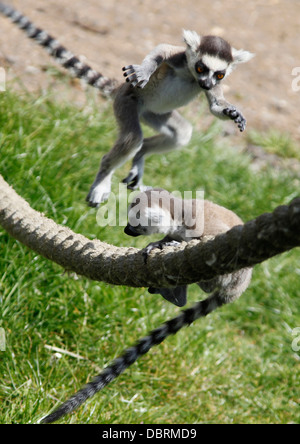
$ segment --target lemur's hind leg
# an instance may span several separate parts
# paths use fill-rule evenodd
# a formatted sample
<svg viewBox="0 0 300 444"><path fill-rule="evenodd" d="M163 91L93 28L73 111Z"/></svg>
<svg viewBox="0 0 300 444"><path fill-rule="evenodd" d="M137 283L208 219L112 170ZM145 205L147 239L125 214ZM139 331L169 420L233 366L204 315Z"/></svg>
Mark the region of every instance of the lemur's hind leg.
<svg viewBox="0 0 300 444"><path fill-rule="evenodd" d="M156 153L162 153L167 152L175 148L179 148L188 144L191 138L192 132L192 125L187 121L176 111L165 114L155 114L151 112L145 112L142 116L143 121L148 125L160 133L161 134L144 139L143 144L141 148L134 157L131 169L128 176L123 181L129 189L135 189L141 186L141 181L144 169L144 160L146 156Z"/></svg>
<svg viewBox="0 0 300 444"><path fill-rule="evenodd" d="M114 171L137 153L141 148L143 141L143 136L139 121L138 104L136 99L129 87L126 85L119 90L114 103L114 112L119 128L119 136L115 144L108 154L103 156L98 173L86 199L90 206L95 207L108 199L111 189L111 179Z"/></svg>

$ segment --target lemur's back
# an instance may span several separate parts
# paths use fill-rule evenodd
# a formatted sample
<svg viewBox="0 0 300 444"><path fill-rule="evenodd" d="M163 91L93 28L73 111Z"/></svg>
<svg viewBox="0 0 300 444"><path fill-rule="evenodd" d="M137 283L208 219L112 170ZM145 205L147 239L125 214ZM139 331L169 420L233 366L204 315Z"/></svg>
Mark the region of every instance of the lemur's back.
<svg viewBox="0 0 300 444"><path fill-rule="evenodd" d="M238 225L243 225L243 221L232 211L214 203L210 201L205 200L204 205L204 235L209 235L214 236L222 233L227 231L231 228Z"/></svg>

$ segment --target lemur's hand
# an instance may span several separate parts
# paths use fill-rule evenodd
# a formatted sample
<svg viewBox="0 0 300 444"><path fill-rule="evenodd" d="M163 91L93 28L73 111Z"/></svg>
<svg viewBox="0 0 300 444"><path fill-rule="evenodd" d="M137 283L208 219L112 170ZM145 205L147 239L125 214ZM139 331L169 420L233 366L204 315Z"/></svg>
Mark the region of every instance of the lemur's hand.
<svg viewBox="0 0 300 444"><path fill-rule="evenodd" d="M161 251L164 247L171 246L176 246L180 244L181 243L174 240L168 241L164 240L162 240L150 243L149 244L148 246L143 249L143 253L144 261L146 264L147 262L148 257L152 250L156 249L160 249Z"/></svg>
<svg viewBox="0 0 300 444"><path fill-rule="evenodd" d="M121 69L124 71L124 77L126 77L126 81L130 83L132 87L144 88L148 82L151 75L142 65L129 65Z"/></svg>
<svg viewBox="0 0 300 444"><path fill-rule="evenodd" d="M235 106L231 105L231 106L226 108L223 110L223 114L225 115L235 122L242 133L245 129L246 125L246 120L242 114Z"/></svg>

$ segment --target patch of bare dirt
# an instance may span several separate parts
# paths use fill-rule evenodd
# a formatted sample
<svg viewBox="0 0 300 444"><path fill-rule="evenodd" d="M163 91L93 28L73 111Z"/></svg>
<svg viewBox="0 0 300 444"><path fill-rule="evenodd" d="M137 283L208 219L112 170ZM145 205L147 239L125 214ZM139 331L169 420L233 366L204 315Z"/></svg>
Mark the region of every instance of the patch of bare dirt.
<svg viewBox="0 0 300 444"><path fill-rule="evenodd" d="M121 67L132 63L139 63L152 48L161 43L181 44L182 28L195 30L200 34L216 34L228 39L236 48L243 48L256 53L256 57L248 63L239 67L226 81L226 97L242 109L248 121L248 129L268 130L272 128L289 133L295 139L300 140L299 110L300 92L293 91L292 86L294 78L291 71L300 64L299 38L300 32L300 0L229 0L225 1L211 0L172 0L128 0L124 2L113 0L5 0L26 14L36 25L48 31L76 55L83 55L92 67L107 76L112 76L123 81ZM6 18L0 16L0 65L9 69L8 78L19 77L29 90L51 87L58 91L58 96L70 94L59 81L48 75L44 68L55 64L44 50L30 40ZM84 99L78 83L71 98L76 102ZM190 113L197 108L192 104Z"/></svg>

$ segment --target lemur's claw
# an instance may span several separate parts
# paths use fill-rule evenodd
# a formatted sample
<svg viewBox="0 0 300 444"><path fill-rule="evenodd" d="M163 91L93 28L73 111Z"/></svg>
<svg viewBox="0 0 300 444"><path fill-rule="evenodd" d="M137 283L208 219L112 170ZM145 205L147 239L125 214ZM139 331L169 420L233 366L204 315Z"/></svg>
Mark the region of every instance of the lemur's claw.
<svg viewBox="0 0 300 444"><path fill-rule="evenodd" d="M130 171L126 178L125 177L121 182L127 185L127 189L134 190L140 187L142 179L143 173L144 160L142 156L140 159L134 159L131 170Z"/></svg>
<svg viewBox="0 0 300 444"><path fill-rule="evenodd" d="M133 87L144 88L144 87L148 82L149 79L145 71L141 66L142 65L129 65L121 69L124 71L124 77L126 77L126 82L131 83L129 84Z"/></svg>
<svg viewBox="0 0 300 444"><path fill-rule="evenodd" d="M157 248L161 250L162 250L164 245L163 244L161 241L156 241L151 243L146 247L143 249L142 256L143 254L145 264L147 263L148 257L152 250L157 249Z"/></svg>
<svg viewBox="0 0 300 444"><path fill-rule="evenodd" d="M127 189L134 190L135 190L138 188L140 181L140 179L138 175L134 175L130 173L129 174L126 178L124 178L121 182L127 185Z"/></svg>
<svg viewBox="0 0 300 444"><path fill-rule="evenodd" d="M231 107L229 107L223 110L223 114L225 115L235 122L242 133L245 129L246 125L246 120L240 111L238 110L233 106Z"/></svg>
<svg viewBox="0 0 300 444"><path fill-rule="evenodd" d="M163 239L163 240L152 242L149 245L144 248L142 254L143 254L145 265L147 262L148 257L152 250L156 249L160 249L161 250L165 247L171 246L172 247L180 245L180 242L173 240L167 241Z"/></svg>

